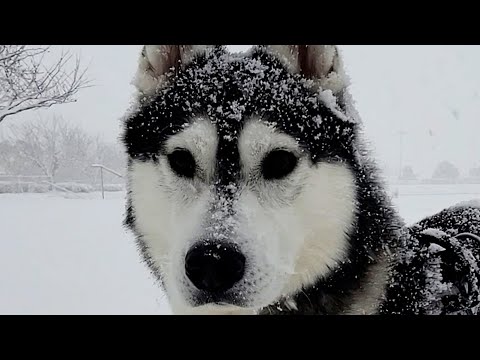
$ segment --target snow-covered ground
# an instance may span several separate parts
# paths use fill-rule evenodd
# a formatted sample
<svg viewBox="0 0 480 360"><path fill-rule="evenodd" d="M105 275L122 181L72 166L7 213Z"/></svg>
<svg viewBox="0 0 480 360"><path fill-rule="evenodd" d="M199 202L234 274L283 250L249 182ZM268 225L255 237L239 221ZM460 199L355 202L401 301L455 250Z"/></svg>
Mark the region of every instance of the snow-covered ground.
<svg viewBox="0 0 480 360"><path fill-rule="evenodd" d="M393 185L389 186L391 193L398 191L399 197L393 199L395 206L407 224L411 224L420 220L424 217L435 214L434 213L454 204L465 201L475 199L480 199L480 184L435 185L421 184L423 185L401 185L397 186Z"/></svg>
<svg viewBox="0 0 480 360"><path fill-rule="evenodd" d="M124 209L124 193L106 193L106 200L102 200L99 193L77 195L47 194L0 194L0 314L170 314L166 299L141 262L132 237L121 225ZM395 204L406 221L410 223L458 202L480 197L480 185L417 185L413 186L391 186L392 190L398 189L400 196L395 199Z"/></svg>
<svg viewBox="0 0 480 360"><path fill-rule="evenodd" d="M164 296L154 283L149 273L139 259L133 239L122 227L124 207L124 193L106 193L106 200L102 200L100 192L86 195L68 195L68 199L61 194L0 194L0 313L43 314L161 314L170 312Z"/></svg>

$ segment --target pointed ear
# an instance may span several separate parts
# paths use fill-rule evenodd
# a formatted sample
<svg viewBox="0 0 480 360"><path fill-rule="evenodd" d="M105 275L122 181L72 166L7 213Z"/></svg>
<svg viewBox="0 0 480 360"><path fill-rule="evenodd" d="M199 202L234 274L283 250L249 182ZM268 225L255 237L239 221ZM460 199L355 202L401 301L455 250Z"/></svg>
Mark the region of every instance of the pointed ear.
<svg viewBox="0 0 480 360"><path fill-rule="evenodd" d="M323 89L331 90L334 94L339 92L348 86L348 78L344 72L342 60L337 46L333 45L267 45L267 50L278 57L287 67L291 72L303 74L305 77L319 81L320 85Z"/></svg>
<svg viewBox="0 0 480 360"><path fill-rule="evenodd" d="M140 56L139 63L135 77L132 83L142 95L152 95L164 79L164 75L171 70L186 64L191 61L196 54L206 51L210 46L208 45L144 45Z"/></svg>

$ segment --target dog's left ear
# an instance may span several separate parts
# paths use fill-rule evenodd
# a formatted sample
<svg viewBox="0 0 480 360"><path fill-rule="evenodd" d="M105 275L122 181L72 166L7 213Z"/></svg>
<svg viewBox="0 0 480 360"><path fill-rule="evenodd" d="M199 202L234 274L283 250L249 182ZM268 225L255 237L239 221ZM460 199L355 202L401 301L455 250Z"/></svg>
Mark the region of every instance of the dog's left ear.
<svg viewBox="0 0 480 360"><path fill-rule="evenodd" d="M266 49L278 57L287 67L290 71L303 74L305 77L319 81L320 85L323 89L331 90L334 94L340 92L348 86L348 79L344 71L341 55L337 46L333 45L267 45Z"/></svg>

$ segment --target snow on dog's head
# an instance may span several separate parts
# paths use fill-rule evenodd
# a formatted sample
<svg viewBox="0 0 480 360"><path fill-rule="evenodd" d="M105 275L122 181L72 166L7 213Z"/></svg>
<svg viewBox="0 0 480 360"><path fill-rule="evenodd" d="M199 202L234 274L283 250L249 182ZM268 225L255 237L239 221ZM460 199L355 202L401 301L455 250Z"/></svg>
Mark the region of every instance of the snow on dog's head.
<svg viewBox="0 0 480 360"><path fill-rule="evenodd" d="M136 235L145 260L163 285L174 311L180 313L243 313L254 312L330 273L343 260L348 249L348 234L355 219L355 184L351 169L358 161L355 146L356 125L345 113L344 92L346 84L337 49L333 46L264 46L255 48L248 54L232 56L223 47L158 45L144 47L135 84L139 91L140 107L126 119L124 140L129 156L129 193L127 223Z"/></svg>

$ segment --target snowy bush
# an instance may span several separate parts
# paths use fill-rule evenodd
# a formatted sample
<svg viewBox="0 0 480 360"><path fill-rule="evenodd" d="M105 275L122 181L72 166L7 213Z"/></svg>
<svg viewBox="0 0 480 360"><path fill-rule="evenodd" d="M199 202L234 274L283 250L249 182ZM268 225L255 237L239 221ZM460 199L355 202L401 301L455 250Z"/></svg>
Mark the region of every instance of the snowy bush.
<svg viewBox="0 0 480 360"><path fill-rule="evenodd" d="M416 180L417 178L417 177L414 172L412 167L410 166L405 166L404 168L403 166L402 172L400 178L400 180Z"/></svg>
<svg viewBox="0 0 480 360"><path fill-rule="evenodd" d="M437 166L433 173L432 178L433 180L446 181L454 181L458 179L460 175L460 173L458 169L451 163L447 161L441 161Z"/></svg>
<svg viewBox="0 0 480 360"><path fill-rule="evenodd" d="M49 185L45 184L34 183L24 182L0 182L0 194L7 193L44 193L49 191Z"/></svg>
<svg viewBox="0 0 480 360"><path fill-rule="evenodd" d="M71 182L58 183L53 186L46 183L23 182L9 181L0 181L0 194L25 193L46 193L52 191L61 192L84 193L90 193L96 191L101 191L101 184L93 185ZM125 188L124 184L104 184L104 191L111 192L124 191Z"/></svg>

